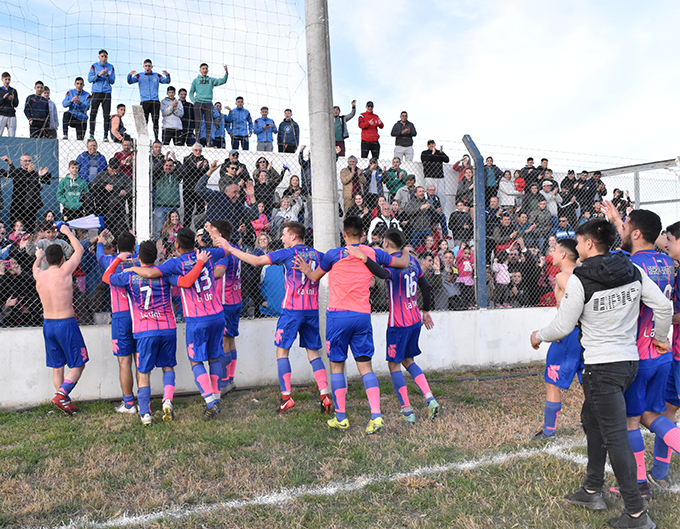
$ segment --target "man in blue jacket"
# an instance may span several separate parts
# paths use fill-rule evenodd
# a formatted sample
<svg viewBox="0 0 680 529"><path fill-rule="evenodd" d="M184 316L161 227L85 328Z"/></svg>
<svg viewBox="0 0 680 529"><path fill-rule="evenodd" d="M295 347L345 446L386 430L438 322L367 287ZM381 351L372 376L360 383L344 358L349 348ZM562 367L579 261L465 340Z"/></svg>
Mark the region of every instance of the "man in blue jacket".
<svg viewBox="0 0 680 529"><path fill-rule="evenodd" d="M249 150L249 138L253 131L253 122L249 111L243 107L244 103L243 97L240 96L236 98L236 108L232 109L229 107L225 107L230 111L226 119L227 125L227 130L231 137L232 145L232 149L238 149L240 143L242 150Z"/></svg>
<svg viewBox="0 0 680 529"><path fill-rule="evenodd" d="M299 126L292 118L292 110L287 108L284 112L285 119L279 124L277 137L278 143L278 152L295 153L299 142Z"/></svg>
<svg viewBox="0 0 680 529"><path fill-rule="evenodd" d="M141 105L144 111L145 119L147 125L150 114L153 120L153 128L156 142L158 140L160 107L160 102L158 92L159 88L159 84L169 84L171 80L170 75L167 71L163 70L162 75L152 71L153 65L151 59L146 59L143 65L144 73L138 73L134 70L129 73L127 77L128 84L138 83L139 87Z"/></svg>
<svg viewBox="0 0 680 529"><path fill-rule="evenodd" d="M76 159L76 161L80 167L79 174L86 182L91 183L99 173L105 171L107 167L107 160L97 149L97 141L91 138L87 143L87 150L79 155Z"/></svg>
<svg viewBox="0 0 680 529"><path fill-rule="evenodd" d="M257 118L254 123L254 131L258 140L257 147L257 151L273 152L273 135L278 133L278 130L274 121L270 118L268 118L268 107L264 106L261 109L261 118Z"/></svg>
<svg viewBox="0 0 680 529"><path fill-rule="evenodd" d="M75 78L75 88L67 91L67 92L61 104L69 109L63 114L63 138L68 140L68 131L69 127L76 128L77 140L83 140L86 132L88 118L87 114L91 101L91 95L83 89L84 85L84 81L82 77ZM83 167L81 164L81 172Z"/></svg>
<svg viewBox="0 0 680 529"><path fill-rule="evenodd" d="M104 121L104 142L108 142L108 136L110 124L111 98L112 86L115 82L115 69L113 65L108 62L108 53L105 49L99 50L99 62L93 64L90 69L88 76L88 82L92 83L92 97L90 119L90 137L94 138L97 117L99 106L102 106Z"/></svg>

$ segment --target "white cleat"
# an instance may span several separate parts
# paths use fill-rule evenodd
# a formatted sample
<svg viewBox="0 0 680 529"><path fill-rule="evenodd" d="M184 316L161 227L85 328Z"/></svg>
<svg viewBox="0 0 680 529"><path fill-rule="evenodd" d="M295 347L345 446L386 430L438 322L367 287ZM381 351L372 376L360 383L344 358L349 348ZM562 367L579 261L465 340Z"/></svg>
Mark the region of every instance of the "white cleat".
<svg viewBox="0 0 680 529"><path fill-rule="evenodd" d="M150 413L147 413L141 417L141 421L142 425L147 426L151 425L152 423L152 417Z"/></svg>
<svg viewBox="0 0 680 529"><path fill-rule="evenodd" d="M124 400L120 405L115 408L115 412L125 414L136 414L138 410L137 411L137 406L133 404L134 405L130 408L126 408Z"/></svg>

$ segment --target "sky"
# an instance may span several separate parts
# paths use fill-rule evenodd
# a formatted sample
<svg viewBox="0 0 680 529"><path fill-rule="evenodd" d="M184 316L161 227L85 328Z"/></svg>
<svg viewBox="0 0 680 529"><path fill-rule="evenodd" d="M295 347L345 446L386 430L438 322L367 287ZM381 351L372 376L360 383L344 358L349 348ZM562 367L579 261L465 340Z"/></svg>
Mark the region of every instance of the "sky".
<svg viewBox="0 0 680 529"><path fill-rule="evenodd" d="M392 147L389 131L403 109L417 128L416 150L422 150L430 137L443 145L452 158L462 154L461 136L469 133L484 155L492 154L499 166L522 167L527 156L548 157L556 171L605 168L673 158L679 153L677 88L679 72L674 63L680 42L676 22L680 17L680 4L673 1L571 1L559 2L482 0L478 1L433 0L419 4L406 0L328 0L334 101L346 112L355 98L360 113L369 99L384 122L383 149ZM201 61L209 62L212 74L219 74L223 63L230 65L230 81L215 96L227 102L242 94L253 116L264 103L278 122L285 107L291 107L304 132L307 128L307 90L303 0L235 0L231 2L188 4L174 0L140 2L125 1L36 0L30 3L0 0L0 29L10 40L0 59L0 70L9 70L23 102L37 77L51 85L54 99L60 100L77 74L85 76L100 47L106 47L120 77L113 98L135 104L136 88L125 83L124 74L133 69L140 71L143 58L152 57L157 70L166 69L173 74L173 86L189 86ZM357 119L349 123L351 146L359 142Z"/></svg>

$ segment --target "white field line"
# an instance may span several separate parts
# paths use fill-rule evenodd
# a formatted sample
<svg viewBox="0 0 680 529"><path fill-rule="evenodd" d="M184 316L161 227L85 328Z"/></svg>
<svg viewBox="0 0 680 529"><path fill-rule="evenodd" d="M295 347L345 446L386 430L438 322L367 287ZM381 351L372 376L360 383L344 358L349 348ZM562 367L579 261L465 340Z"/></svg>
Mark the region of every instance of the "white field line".
<svg viewBox="0 0 680 529"><path fill-rule="evenodd" d="M165 518L179 519L194 515L206 514L211 512L236 509L253 506L270 505L276 506L291 502L305 496L328 496L360 490L372 484L393 482L401 479L470 470L487 466L499 466L516 459L525 459L542 454L573 462L580 465L586 465L587 456L570 452L572 448L585 446L585 438L573 441L549 443L542 448L521 450L517 452L502 453L482 458L441 465L418 468L410 472L398 473L383 476L361 477L349 481L332 483L321 487L295 487L256 497L250 500L235 500L213 504L171 509L143 515L129 516L125 514L121 516L105 522L72 521L66 525L57 526L57 529L103 529L150 523ZM670 492L680 493L680 487L674 486ZM606 464L606 472L612 473L611 467Z"/></svg>

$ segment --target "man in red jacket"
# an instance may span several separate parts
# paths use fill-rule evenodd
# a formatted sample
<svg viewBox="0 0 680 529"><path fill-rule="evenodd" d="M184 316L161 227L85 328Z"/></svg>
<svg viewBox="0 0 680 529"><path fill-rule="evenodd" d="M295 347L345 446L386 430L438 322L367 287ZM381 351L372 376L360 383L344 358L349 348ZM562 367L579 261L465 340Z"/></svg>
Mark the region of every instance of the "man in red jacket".
<svg viewBox="0 0 680 529"><path fill-rule="evenodd" d="M379 137L378 128L383 128L384 124L381 120L378 115L373 113L373 102L369 100L366 104L366 111L360 115L358 122L359 127L362 129L361 140L361 158L368 158L369 150L371 153L371 158L379 158L380 150Z"/></svg>

